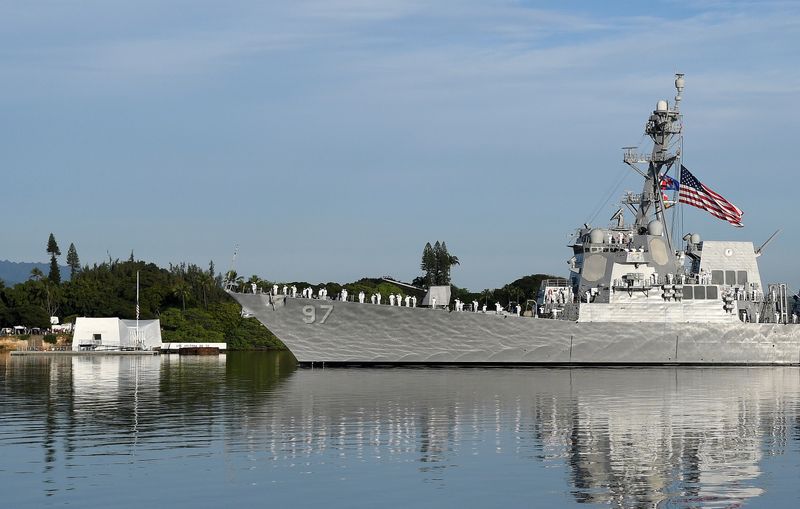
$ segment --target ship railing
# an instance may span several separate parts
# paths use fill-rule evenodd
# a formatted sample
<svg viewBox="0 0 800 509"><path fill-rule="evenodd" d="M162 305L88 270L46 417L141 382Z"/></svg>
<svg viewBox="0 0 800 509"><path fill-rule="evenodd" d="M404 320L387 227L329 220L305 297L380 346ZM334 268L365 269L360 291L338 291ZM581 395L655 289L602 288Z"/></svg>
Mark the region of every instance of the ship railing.
<svg viewBox="0 0 800 509"><path fill-rule="evenodd" d="M641 279L637 280L633 279L615 279L612 285L614 289L625 290L649 290L653 288L653 284L650 279Z"/></svg>
<svg viewBox="0 0 800 509"><path fill-rule="evenodd" d="M641 203L642 199L642 195L638 193L627 192L623 199L623 203L629 204L633 205Z"/></svg>
<svg viewBox="0 0 800 509"><path fill-rule="evenodd" d="M650 154L640 153L633 149L626 149L623 156L623 161L628 164L646 163L650 162L652 158Z"/></svg>
<svg viewBox="0 0 800 509"><path fill-rule="evenodd" d="M652 154L640 153L633 149L625 149L623 156L623 162L630 165L649 163L655 161L665 161L675 156L670 153L660 153L654 158ZM667 128L668 132L673 133L679 133L681 128Z"/></svg>

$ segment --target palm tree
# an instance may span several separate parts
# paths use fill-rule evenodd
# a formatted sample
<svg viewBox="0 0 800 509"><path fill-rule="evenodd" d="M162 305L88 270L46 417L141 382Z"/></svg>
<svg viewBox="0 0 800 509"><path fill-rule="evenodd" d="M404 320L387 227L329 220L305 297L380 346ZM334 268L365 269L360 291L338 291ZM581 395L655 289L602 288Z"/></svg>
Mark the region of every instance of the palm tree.
<svg viewBox="0 0 800 509"><path fill-rule="evenodd" d="M31 271L29 278L30 279L36 281L41 281L44 277L44 275L42 271L38 267L34 267Z"/></svg>
<svg viewBox="0 0 800 509"><path fill-rule="evenodd" d="M223 280L225 284L235 281L238 276L237 272L234 270L230 270L226 272Z"/></svg>
<svg viewBox="0 0 800 509"><path fill-rule="evenodd" d="M247 290L247 288L252 288L253 285L256 285L256 288L260 288L262 284L264 281L258 276L254 274L255 275L251 275L249 279L245 282L245 286Z"/></svg>
<svg viewBox="0 0 800 509"><path fill-rule="evenodd" d="M204 309L208 309L208 302L207 295L210 290L214 285L215 281L213 277L210 272L202 272L198 277L198 283L202 292L203 299L204 305Z"/></svg>
<svg viewBox="0 0 800 509"><path fill-rule="evenodd" d="M243 277L238 275L235 270L229 270L226 275L223 281L226 291L230 287L239 287L244 281Z"/></svg>
<svg viewBox="0 0 800 509"><path fill-rule="evenodd" d="M190 288L184 279L179 279L173 287L172 290L172 294L176 297L181 298L183 312L187 311L186 310L185 301L186 303L186 297L190 295Z"/></svg>

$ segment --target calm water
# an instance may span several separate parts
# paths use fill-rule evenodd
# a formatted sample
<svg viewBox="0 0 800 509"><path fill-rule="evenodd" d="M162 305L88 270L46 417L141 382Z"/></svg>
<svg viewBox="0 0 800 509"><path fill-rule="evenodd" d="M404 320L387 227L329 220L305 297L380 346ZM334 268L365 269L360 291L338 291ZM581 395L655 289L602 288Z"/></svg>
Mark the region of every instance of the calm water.
<svg viewBox="0 0 800 509"><path fill-rule="evenodd" d="M242 353L219 358L141 357L32 358L0 356L0 483L2 507L214 507L243 504L342 507L409 506L444 507L609 505L631 507L796 507L800 502L800 370L794 368L632 369L298 369L286 354Z"/></svg>

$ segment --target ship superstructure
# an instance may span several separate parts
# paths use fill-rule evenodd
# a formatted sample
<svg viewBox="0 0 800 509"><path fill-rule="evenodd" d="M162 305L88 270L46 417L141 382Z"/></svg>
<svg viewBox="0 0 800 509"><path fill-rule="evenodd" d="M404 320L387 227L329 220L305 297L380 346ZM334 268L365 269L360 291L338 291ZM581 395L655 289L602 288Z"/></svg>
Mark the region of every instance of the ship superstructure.
<svg viewBox="0 0 800 509"><path fill-rule="evenodd" d="M671 237L667 221L667 208L675 204L662 190L670 170L681 168L682 118L679 108L685 81L681 73L674 80L677 91L672 108L665 99L658 102L646 125L645 132L654 142L650 155L639 154L635 147L625 147L623 161L644 178L642 193L626 193L620 209L610 218L614 223L604 228L585 225L577 230L572 244L573 256L568 263L570 268L568 298L562 297L564 284L554 281L543 284L538 300L540 314L546 317L590 322L607 321L640 322L658 320L685 322L732 322L785 323L789 321L789 305L785 284L770 285L765 292L756 260L761 253L751 242L725 241L703 241L698 233L689 233L677 241ZM626 209L636 218L630 225L625 222Z"/></svg>

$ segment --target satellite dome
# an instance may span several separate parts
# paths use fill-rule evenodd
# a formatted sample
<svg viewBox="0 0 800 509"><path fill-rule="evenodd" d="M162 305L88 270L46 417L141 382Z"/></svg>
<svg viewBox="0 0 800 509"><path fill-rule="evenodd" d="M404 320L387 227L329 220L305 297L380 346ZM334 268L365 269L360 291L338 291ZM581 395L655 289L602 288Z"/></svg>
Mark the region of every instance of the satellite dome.
<svg viewBox="0 0 800 509"><path fill-rule="evenodd" d="M649 235L654 236L663 236L663 226L661 222L656 220L653 220L648 223L647 230Z"/></svg>
<svg viewBox="0 0 800 509"><path fill-rule="evenodd" d="M685 86L685 81L684 76L683 74L679 74L675 80L675 87L680 90L684 88Z"/></svg>
<svg viewBox="0 0 800 509"><path fill-rule="evenodd" d="M698 244L701 242L701 238L699 234L695 233L692 233L690 239L692 244Z"/></svg>
<svg viewBox="0 0 800 509"><path fill-rule="evenodd" d="M603 231L599 229L592 229L589 235L590 242L596 244L600 244L604 242L605 236Z"/></svg>
<svg viewBox="0 0 800 509"><path fill-rule="evenodd" d="M666 100L660 100L657 102L656 111L659 112L664 112L668 111L668 104Z"/></svg>

